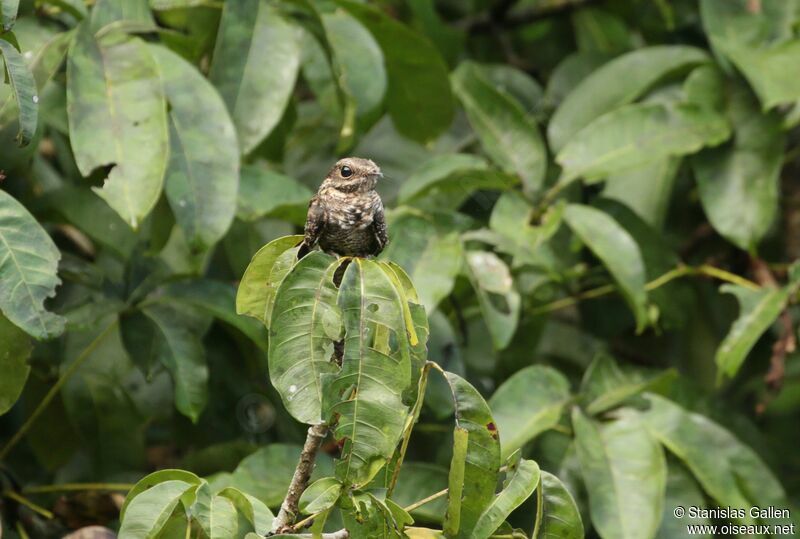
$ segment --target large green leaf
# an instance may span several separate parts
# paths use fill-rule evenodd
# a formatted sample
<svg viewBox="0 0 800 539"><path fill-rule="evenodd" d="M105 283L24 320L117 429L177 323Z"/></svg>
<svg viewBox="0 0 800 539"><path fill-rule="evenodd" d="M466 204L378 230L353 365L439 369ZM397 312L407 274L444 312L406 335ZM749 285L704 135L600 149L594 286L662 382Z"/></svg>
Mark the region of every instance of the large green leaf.
<svg viewBox="0 0 800 539"><path fill-rule="evenodd" d="M622 202L655 229L660 230L663 226L670 202L674 184L681 164L681 159L677 157L668 157L646 163L638 167L621 172L612 174L606 178L605 186L603 192L604 197Z"/></svg>
<svg viewBox="0 0 800 539"><path fill-rule="evenodd" d="M520 370L498 387L490 399L489 404L499 429L502 455L508 456L541 433L557 424L561 416L563 408L570 398L570 384L561 373L549 367L534 365Z"/></svg>
<svg viewBox="0 0 800 539"><path fill-rule="evenodd" d="M206 404L208 393L208 369L205 358L205 352L201 339L204 332L201 328L203 324L197 321L194 314L165 305L158 304L146 307L143 312L155 325L158 342L157 347L159 359L171 374L175 389L175 405L180 412L196 423Z"/></svg>
<svg viewBox="0 0 800 539"><path fill-rule="evenodd" d="M705 51L692 47L682 46L654 46L627 53L597 69L579 83L567 96L556 111L548 126L548 137L551 145L555 151L561 151L577 133L597 118L618 107L632 102L649 90L654 84L676 72L686 71L697 64L709 61Z"/></svg>
<svg viewBox="0 0 800 539"><path fill-rule="evenodd" d="M235 130L223 102L214 88L192 65L164 47L152 45L149 50L158 63L169 107L170 143L170 158L166 173L165 190L173 213L190 247L197 250L206 250L222 238L233 220L236 208L239 168L239 156L237 151Z"/></svg>
<svg viewBox="0 0 800 539"><path fill-rule="evenodd" d="M270 381L280 394L285 407L294 418L304 423L315 424L323 421L322 410L323 391L321 378L324 373L335 373L338 368L332 358L334 343L342 338L342 318L337 302L337 292L333 278L342 261L321 251L314 251L303 258L285 277L277 290L270 327L269 354Z"/></svg>
<svg viewBox="0 0 800 539"><path fill-rule="evenodd" d="M45 231L25 207L4 191L0 191L0 310L9 320L29 334L39 339L51 338L60 334L64 327L64 319L45 310L44 301L55 294L55 288L61 282L57 275L57 270L60 254L56 246Z"/></svg>
<svg viewBox="0 0 800 539"><path fill-rule="evenodd" d="M600 414L623 403L632 397L639 394L664 376L674 374L674 371L664 371L661 376L650 379L638 379L623 373L613 358L605 353L601 353L593 361L586 370L581 385L581 395L586 403L586 413L593 415Z"/></svg>
<svg viewBox="0 0 800 539"><path fill-rule="evenodd" d="M67 102L71 143L77 166L85 177L98 167L112 167L102 189L97 189L98 194L133 228L137 228L155 205L161 193L169 149L166 103L158 66L143 40L116 32L109 33L99 40L94 36L88 22L83 22L79 28L68 55L67 78Z"/></svg>
<svg viewBox="0 0 800 539"><path fill-rule="evenodd" d="M757 94L764 108L769 109L781 104L791 103L800 98L800 83L797 78L792 76L791 71L800 59L800 38L766 48L752 48L748 46L727 42L718 42L718 47L728 55L746 77Z"/></svg>
<svg viewBox="0 0 800 539"><path fill-rule="evenodd" d="M645 424L667 449L687 465L707 493L722 506L737 508L760 507L789 507L786 496L778 480L755 452L745 445L728 431L704 416L689 412L671 401L656 395L648 395L649 409L641 415ZM740 522L753 524L754 520L748 512Z"/></svg>
<svg viewBox="0 0 800 539"><path fill-rule="evenodd" d="M232 501L238 512L246 517L252 526L255 532L261 535L266 535L272 528L272 524L274 516L268 507L262 502L256 498L237 489L232 487L227 487L218 492L218 496L225 497Z"/></svg>
<svg viewBox="0 0 800 539"><path fill-rule="evenodd" d="M645 288L646 276L644 262L639 248L631 236L613 219L602 211L583 205L571 204L565 209L564 218L568 225L603 263L612 275L634 314L638 331L643 330L647 323L647 295Z"/></svg>
<svg viewBox="0 0 800 539"><path fill-rule="evenodd" d="M19 113L19 126L18 141L21 146L27 145L32 139L37 129L38 115L38 104L39 100L36 82L30 70L23 57L11 43L0 37L0 55L4 59L5 72L11 85ZM5 0L2 5L5 9Z"/></svg>
<svg viewBox="0 0 800 539"><path fill-rule="evenodd" d="M13 27L17 17L19 4L19 0L0 0L0 19L2 22L2 32L9 32Z"/></svg>
<svg viewBox="0 0 800 539"><path fill-rule="evenodd" d="M533 193L540 190L545 179L547 156L543 141L535 121L523 109L519 102L495 87L484 74L479 66L470 62L465 62L454 72L453 79L454 90L465 109L475 133L481 142L484 149L498 166L505 171L519 175L526 189Z"/></svg>
<svg viewBox="0 0 800 539"><path fill-rule="evenodd" d="M156 538L175 509L181 501L181 497L188 491L196 486L180 480L168 480L158 484L136 496L129 504L119 532L119 539L151 539Z"/></svg>
<svg viewBox="0 0 800 539"><path fill-rule="evenodd" d="M159 484L169 481L178 481L197 486L201 484L202 480L194 473L182 470L174 469L164 469L149 474L137 482L128 492L124 502L120 510L120 519L124 520L126 515L126 511L132 502L138 495Z"/></svg>
<svg viewBox="0 0 800 539"><path fill-rule="evenodd" d="M502 491L496 495L488 507L484 510L475 526L471 537L478 539L485 539L491 536L502 524L511 513L515 509L530 497L539 484L540 480L540 473L539 466L535 461L516 458L512 455L507 466L505 486Z"/></svg>
<svg viewBox="0 0 800 539"><path fill-rule="evenodd" d="M494 253L486 251L466 251L465 256L467 273L474 287L483 316L492 338L495 349L501 350L509 344L516 330L519 318L521 301L519 293L515 290L511 274L506 264Z"/></svg>
<svg viewBox="0 0 800 539"><path fill-rule="evenodd" d="M254 255L241 280L236 297L236 314L251 316L263 322L269 327L276 291L286 273L290 268L281 269L275 267L278 259L302 241L303 236L298 235L282 237L274 240L263 247ZM279 269L274 278L272 273L273 269Z"/></svg>
<svg viewBox="0 0 800 539"><path fill-rule="evenodd" d="M768 231L778 211L779 187L779 177L783 162L784 137L781 127L781 116L776 113L763 114L747 89L737 85L728 90L728 115L734 127L733 142L720 147L703 151L692 159L692 166L698 183L700 198L710 222L719 233L742 249L752 251Z"/></svg>
<svg viewBox="0 0 800 539"><path fill-rule="evenodd" d="M372 34L382 49L388 76L387 107L395 126L399 132L417 141L425 142L437 136L449 126L453 117L453 105L447 67L435 47L424 37L373 7L346 0L336 1L363 24Z"/></svg>
<svg viewBox="0 0 800 539"><path fill-rule="evenodd" d="M646 103L629 105L603 115L573 136L558 154L555 160L563 167L561 182L567 182L579 177L591 182L605 178L611 174L630 170L659 159L694 153L706 146L716 146L730 137L730 127L724 116L712 110L691 104Z"/></svg>
<svg viewBox="0 0 800 539"><path fill-rule="evenodd" d="M239 527L238 517L235 505L229 498L213 494L210 485L204 481L196 491L196 500L192 507L192 515L208 539L226 539L238 537Z"/></svg>
<svg viewBox="0 0 800 539"><path fill-rule="evenodd" d="M237 215L241 220L254 221L266 216L273 216L285 219L301 225L305 222L308 203L313 194L310 189L293 178L258 165L244 165L241 170Z"/></svg>
<svg viewBox="0 0 800 539"><path fill-rule="evenodd" d="M536 515L539 526L532 539L581 539L585 538L583 525L580 513L573 497L569 491L556 476L545 471L541 471L541 481L538 494L541 498L541 515Z"/></svg>
<svg viewBox="0 0 800 539"><path fill-rule="evenodd" d="M441 233L432 219L424 215L409 212L403 213L392 219L390 225L392 240L382 254L382 258L393 261L408 271L418 293L420 302L428 313L432 313L443 299L449 295L453 288L456 278L462 267L462 244L457 232Z"/></svg>
<svg viewBox="0 0 800 539"><path fill-rule="evenodd" d="M483 512L493 502L500 464L500 446L497 426L485 401L475 388L462 378L450 372L444 372L444 376L451 390L455 407L454 451L449 478L448 510L444 522L444 529L451 537L470 538Z"/></svg>
<svg viewBox="0 0 800 539"><path fill-rule="evenodd" d="M738 285L726 284L721 287L721 291L733 294L738 300L740 307L739 317L734 323L718 349L715 359L719 370L718 379L721 380L725 376L731 377L735 376L748 354L761 336L768 330L783 310L790 295L790 290L786 288L763 288L755 291Z"/></svg>
<svg viewBox="0 0 800 539"><path fill-rule="evenodd" d="M250 153L277 125L291 97L298 71L301 53L300 30L284 18L273 5L266 0L245 0L227 3L224 7L209 77L220 93L227 106L236 127L241 153Z"/></svg>
<svg viewBox="0 0 800 539"><path fill-rule="evenodd" d="M337 373L323 375L324 405L324 417L339 416L333 437L344 442L342 456L337 465L337 477L347 485L359 486L368 483L392 455L403 433L409 408L403 401L402 394L412 385L410 347L415 344L411 340L407 304L403 293L382 263L355 257L345 272L337 299L345 328L343 365Z"/></svg>
<svg viewBox="0 0 800 539"><path fill-rule="evenodd" d="M599 535L605 539L653 538L658 529L662 513L666 480L666 465L662 449L656 440L644 427L643 423L635 413L630 411L612 422L600 425L589 419L576 407L572 416L577 452L583 477L588 491L592 522Z"/></svg>
<svg viewBox="0 0 800 539"><path fill-rule="evenodd" d="M0 342L4 343L0 351L0 372L4 373L0 381L0 415L5 414L14 404L22 392L30 372L30 367L27 361L32 349L29 337L21 330L12 324L7 318L0 314Z"/></svg>
<svg viewBox="0 0 800 539"><path fill-rule="evenodd" d="M698 526L706 526L711 524L710 518L705 517L685 515L680 518L676 517L674 509L679 506L686 507L706 508L706 503L702 491L697 483L685 467L675 462L669 462L667 479L666 496L661 524L656 539L685 539L687 531L687 526L693 525ZM710 534L696 533L692 535L710 539Z"/></svg>

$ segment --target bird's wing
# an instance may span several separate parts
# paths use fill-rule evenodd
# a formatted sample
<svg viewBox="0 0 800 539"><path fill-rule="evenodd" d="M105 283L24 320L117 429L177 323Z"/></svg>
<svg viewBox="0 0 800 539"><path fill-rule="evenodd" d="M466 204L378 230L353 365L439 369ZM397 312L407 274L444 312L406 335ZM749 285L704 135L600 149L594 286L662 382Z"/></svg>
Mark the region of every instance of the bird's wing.
<svg viewBox="0 0 800 539"><path fill-rule="evenodd" d="M323 231L325 223L324 208L316 194L309 203L307 218L304 231L304 238L297 258L301 258L306 254L314 247Z"/></svg>
<svg viewBox="0 0 800 539"><path fill-rule="evenodd" d="M373 227L379 248L379 253L386 246L389 240L387 227L384 210L382 203L379 201L373 217Z"/></svg>

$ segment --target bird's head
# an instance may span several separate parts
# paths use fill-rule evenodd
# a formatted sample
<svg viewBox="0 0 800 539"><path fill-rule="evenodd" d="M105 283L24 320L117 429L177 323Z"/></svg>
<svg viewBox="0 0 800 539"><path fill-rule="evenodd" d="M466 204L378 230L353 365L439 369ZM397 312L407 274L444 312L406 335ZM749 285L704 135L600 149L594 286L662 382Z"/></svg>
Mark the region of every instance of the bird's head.
<svg viewBox="0 0 800 539"><path fill-rule="evenodd" d="M362 191L367 191L375 188L377 181L384 176L379 168L372 160L356 157L348 157L339 160L330 170L325 181L338 190L347 192Z"/></svg>

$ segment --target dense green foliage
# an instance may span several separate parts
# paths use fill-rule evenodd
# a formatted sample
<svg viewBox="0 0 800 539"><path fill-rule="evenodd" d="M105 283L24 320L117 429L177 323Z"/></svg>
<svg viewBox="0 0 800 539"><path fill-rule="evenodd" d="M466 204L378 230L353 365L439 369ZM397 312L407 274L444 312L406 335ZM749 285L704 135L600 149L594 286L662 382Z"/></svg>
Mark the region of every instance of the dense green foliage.
<svg viewBox="0 0 800 539"><path fill-rule="evenodd" d="M295 470L308 425L329 424L308 489L300 497L299 533L348 531L351 537L501 537L637 539L687 537L686 525L712 520L674 517L674 507L790 508L800 501L797 425L800 418L800 358L796 348L800 260L800 3L796 0L388 0L364 2L353 0L0 0L0 54L6 77L0 87L0 537L54 538L99 524L126 538L245 538L269 533ZM387 208L390 243L378 260L343 260L320 251L296 258L307 201L338 156L371 157L386 174L378 188ZM735 524L791 523L745 513Z"/></svg>

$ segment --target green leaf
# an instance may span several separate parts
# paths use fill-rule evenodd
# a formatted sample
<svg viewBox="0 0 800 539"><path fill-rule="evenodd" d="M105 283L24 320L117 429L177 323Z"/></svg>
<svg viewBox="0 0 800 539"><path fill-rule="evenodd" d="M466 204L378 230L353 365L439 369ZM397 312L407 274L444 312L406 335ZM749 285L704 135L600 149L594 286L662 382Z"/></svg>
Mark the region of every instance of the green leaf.
<svg viewBox="0 0 800 539"><path fill-rule="evenodd" d="M440 302L450 294L462 266L462 245L457 232L443 234L439 231L431 218L409 212L401 214L390 221L392 240L382 254L381 259L391 260L408 271L418 293L420 302L428 313L432 313Z"/></svg>
<svg viewBox="0 0 800 539"><path fill-rule="evenodd" d="M413 522L404 510L388 499L380 499L370 492L363 492L357 491L342 499L342 519L350 537L354 539L369 539L373 538L404 539L403 529L405 525Z"/></svg>
<svg viewBox="0 0 800 539"><path fill-rule="evenodd" d="M12 29L16 20L19 6L19 0L0 0L0 14L2 22L3 32L7 32Z"/></svg>
<svg viewBox="0 0 800 539"><path fill-rule="evenodd" d="M466 270L477 296L482 314L491 335L495 349L502 350L509 344L516 330L519 318L521 301L519 293L514 289L513 280L509 270L505 263L494 253L486 251L467 251L465 256L466 262Z"/></svg>
<svg viewBox="0 0 800 539"><path fill-rule="evenodd" d="M446 154L433 156L424 162L403 182L398 193L398 201L407 204L426 200L431 195L436 195L441 188L454 187L450 184L457 183L456 187L462 186L465 178L478 177L481 172L486 172L490 169L485 159L471 154ZM464 195L470 193L465 188Z"/></svg>
<svg viewBox="0 0 800 539"><path fill-rule="evenodd" d="M152 45L148 48L159 66L169 109L170 143L170 158L166 173L165 190L173 213L191 248L201 251L208 249L223 237L233 221L236 208L239 167L235 130L223 102L212 85L190 64L164 47Z"/></svg>
<svg viewBox="0 0 800 539"><path fill-rule="evenodd" d="M634 314L638 331L642 331L647 324L647 294L644 287L646 280L645 266L639 248L632 237L617 222L602 211L584 205L570 204L565 210L564 219L576 234L603 263L613 277Z"/></svg>
<svg viewBox="0 0 800 539"><path fill-rule="evenodd" d="M169 480L158 484L136 496L130 503L123 519L119 534L119 539L149 539L157 537L185 493L196 486L179 480Z"/></svg>
<svg viewBox="0 0 800 539"><path fill-rule="evenodd" d="M285 407L294 418L304 423L315 424L324 420L322 413L323 388L321 378L326 373L331 374L337 372L337 365L332 360L334 342L340 340L342 333L342 316L337 303L337 291L333 281L334 275L342 261L321 251L314 251L299 261L283 280L277 290L272 318L270 323L269 356L270 381L281 396Z"/></svg>
<svg viewBox="0 0 800 539"><path fill-rule="evenodd" d="M701 489L688 471L680 463L670 462L668 468L666 494L662 521L656 539L685 539L687 531L687 526L694 525L696 530L703 529L699 527L711 525L710 519L688 515L679 518L675 516L674 509L679 506L686 507L706 508L706 502ZM703 534L695 533L694 536L710 538L711 534Z"/></svg>
<svg viewBox="0 0 800 539"><path fill-rule="evenodd" d="M279 257L299 244L304 237L300 235L279 237L263 247L254 255L241 280L236 297L236 310L237 314L254 317L269 326L276 291L281 281L291 267L275 266ZM273 269L277 270L274 277L272 273Z"/></svg>
<svg viewBox="0 0 800 539"><path fill-rule="evenodd" d="M57 275L57 270L60 254L56 246L46 232L24 206L4 191L0 191L0 310L14 324L37 339L46 339L55 337L63 331L65 319L45 310L44 301L55 294L55 289L61 282Z"/></svg>
<svg viewBox="0 0 800 539"><path fill-rule="evenodd" d="M77 165L83 175L88 176L98 167L112 167L102 188L94 190L135 230L154 207L161 193L169 149L166 102L157 63L150 53L150 48L140 39L113 32L99 40L95 38L87 21L80 25L68 55L67 70L67 102L71 143Z"/></svg>
<svg viewBox="0 0 800 539"><path fill-rule="evenodd" d="M453 103L447 67L437 50L427 39L373 7L346 0L337 0L337 4L343 7L369 30L382 49L388 77L388 88L386 98L387 108L398 132L416 141L426 142L434 138L450 126L453 118Z"/></svg>
<svg viewBox="0 0 800 539"><path fill-rule="evenodd" d="M605 353L601 353L596 357L585 371L581 385L581 394L587 403L586 412L591 415L596 415L616 407L632 397L641 393L656 382L667 376L674 375L673 371L664 371L660 375L650 379L639 380L622 372L613 357Z"/></svg>
<svg viewBox="0 0 800 539"><path fill-rule="evenodd" d="M0 372L4 373L0 381L0 415L5 414L14 404L22 392L30 372L30 367L27 361L30 355L32 348L28 335L11 323L7 318L0 314L0 342L4 343L0 351Z"/></svg>
<svg viewBox="0 0 800 539"><path fill-rule="evenodd" d="M603 192L604 197L622 202L655 229L660 230L663 226L664 222L671 199L673 188L682 159L675 157L669 157L649 162L635 168L612 174L606 178L605 186Z"/></svg>
<svg viewBox="0 0 800 539"><path fill-rule="evenodd" d="M301 496L300 501L300 506L304 513L309 514L315 514L326 510L334 506L338 500L342 491L342 485L340 481L333 477L327 477L318 480L308 486Z"/></svg>
<svg viewBox="0 0 800 539"><path fill-rule="evenodd" d="M539 484L540 478L539 466L535 461L516 458L512 455L509 459L508 469L506 473L506 482L502 491L498 493L481 515L472 533L472 537L482 539L489 538L502 524L509 515L526 500L530 497ZM514 459L519 462L513 463Z"/></svg>
<svg viewBox="0 0 800 539"><path fill-rule="evenodd" d="M19 132L17 137L20 146L26 146L33 138L37 130L39 97L35 80L23 57L11 43L0 37L0 53L5 63L5 72L11 85L19 112ZM4 12L8 0L3 0Z"/></svg>
<svg viewBox="0 0 800 539"><path fill-rule="evenodd" d="M400 505L405 507L434 494L448 488L448 469L442 466L423 462L411 462L407 461L403 463L398 482L391 498ZM410 513L416 518L425 522L441 523L446 511L446 499L442 497L415 509Z"/></svg>
<svg viewBox="0 0 800 539"><path fill-rule="evenodd" d="M451 390L455 407L454 451L449 480L448 511L445 517L444 528L448 537L470 538L483 511L491 504L494 498L500 464L500 447L497 428L488 405L475 388L462 378L452 373L444 372L444 376Z"/></svg>
<svg viewBox="0 0 800 539"><path fill-rule="evenodd" d="M601 116L623 105L633 102L658 82L676 73L687 71L692 67L708 61L708 57L704 51L693 47L681 46L655 46L640 49L626 54L603 65L581 81L567 96L556 111L548 126L548 138L554 151L561 151L578 132Z"/></svg>
<svg viewBox="0 0 800 539"><path fill-rule="evenodd" d="M568 182L580 177L591 183L603 179L611 174L634 169L658 159L694 153L706 146L715 146L725 141L730 135L730 126L724 117L715 111L690 104L645 103L629 105L603 115L573 136L558 154L556 160L563 168L560 182Z"/></svg>
<svg viewBox="0 0 800 539"><path fill-rule="evenodd" d="M600 425L587 418L576 408L573 412L573 426L580 465L589 496L590 510L595 530L605 539L652 538L659 527L664 501L664 493L666 481L666 464L662 450L657 441L652 437L634 412L629 411L612 422Z"/></svg>
<svg viewBox="0 0 800 539"><path fill-rule="evenodd" d="M339 419L334 432L335 440L344 442L341 458L337 464L337 476L345 485L357 487L368 483L392 455L403 433L409 406L403 402L402 394L417 380L411 381L411 367L408 305L394 280L381 263L355 257L345 272L337 299L345 328L343 365L337 373L323 374L323 411L325 418L337 414Z"/></svg>
<svg viewBox="0 0 800 539"><path fill-rule="evenodd" d="M196 486L200 485L202 481L196 474L187 471L176 469L164 469L149 474L137 482L131 490L127 494L124 502L120 510L120 520L125 520L126 511L130 504L138 495L159 484L169 481L177 481Z"/></svg>
<svg viewBox="0 0 800 539"><path fill-rule="evenodd" d="M738 85L729 90L728 115L734 127L733 142L717 148L706 150L695 156L691 161L698 184L700 199L710 222L719 233L742 249L753 252L774 221L779 208L779 178L783 163L784 136L781 127L781 117L778 113L763 114L746 89Z"/></svg>
<svg viewBox="0 0 800 539"><path fill-rule="evenodd" d="M687 465L706 492L721 506L744 508L753 506L766 507L789 507L786 495L776 477L753 450L745 445L728 431L706 417L695 413L691 413L665 398L655 395L647 395L650 408L641 415L646 426L667 449ZM743 519L733 519L746 524L752 524L755 520L747 513Z"/></svg>
<svg viewBox="0 0 800 539"><path fill-rule="evenodd" d="M284 499L300 456L301 447L294 445L273 443L265 446L243 459L232 474L230 486L247 493L253 496L269 507L278 507ZM317 457L315 467L311 477L312 481L333 474L332 460L326 453L319 453Z"/></svg>
<svg viewBox="0 0 800 539"><path fill-rule="evenodd" d="M197 498L195 503L192 507L192 515L199 524L208 539L226 539L237 537L239 531L237 510L233 502L229 498L212 494L211 488L205 480L197 490Z"/></svg>
<svg viewBox="0 0 800 539"><path fill-rule="evenodd" d="M525 188L532 193L541 190L545 177L547 162L547 156L543 141L535 121L525 112L519 102L495 87L482 72L480 66L471 62L463 62L454 73L453 80L454 90L465 109L471 124L485 151L500 168L507 172L519 175Z"/></svg>
<svg viewBox="0 0 800 539"><path fill-rule="evenodd" d="M265 535L273 528L272 524L274 519L274 515L266 505L256 498L233 487L228 487L221 490L217 493L218 496L227 498L233 503L235 507L252 525L255 532L261 535Z"/></svg>
<svg viewBox="0 0 800 539"><path fill-rule="evenodd" d="M764 109L770 109L778 105L794 102L800 97L800 83L797 78L791 76L791 70L800 60L800 39L795 39L790 41L772 46L768 48L754 48L734 43L717 42L718 46L737 66L745 76L758 96Z"/></svg>
<svg viewBox="0 0 800 539"><path fill-rule="evenodd" d="M549 367L536 365L527 367L517 372L498 387L488 402L498 426L503 457L507 457L540 434L556 425L559 421L564 407L571 397L569 383L561 373Z"/></svg>
<svg viewBox="0 0 800 539"><path fill-rule="evenodd" d="M273 130L280 120L292 94L299 69L301 46L299 29L279 14L277 8L265 0L245 0L225 4L223 10L209 77L218 90L227 106L236 128L241 154L248 154ZM265 56L262 51L270 51Z"/></svg>
<svg viewBox="0 0 800 539"><path fill-rule="evenodd" d="M286 219L301 225L305 222L308 203L313 194L311 190L293 178L257 165L246 165L242 167L239 188L237 216L241 219L248 221L255 221L266 216L273 216Z"/></svg>
<svg viewBox="0 0 800 539"><path fill-rule="evenodd" d="M144 308L142 312L151 320L157 329L158 349L158 358L171 374L175 388L175 405L181 413L196 423L207 402L208 394L208 368L205 357L205 351L201 341L204 331L200 322L190 313L179 311L171 306L156 304Z"/></svg>
<svg viewBox="0 0 800 539"><path fill-rule="evenodd" d="M92 31L98 37L104 34L108 34L113 29L121 29L125 31L137 32L152 31L156 29L155 22L149 8L147 0L98 0L94 6L89 17Z"/></svg>
<svg viewBox="0 0 800 539"><path fill-rule="evenodd" d="M522 70L507 64L481 64L479 68L481 72L492 84L496 89L506 94L521 105L527 115L535 118L542 107L543 90L539 83L531 76Z"/></svg>
<svg viewBox="0 0 800 539"><path fill-rule="evenodd" d="M718 348L715 359L719 370L718 380L722 380L724 376L731 377L735 376L748 354L761 336L769 329L785 307L791 291L787 288L765 288L754 290L731 284L725 284L719 290L733 294L739 302L740 308L739 316Z"/></svg>
<svg viewBox="0 0 800 539"><path fill-rule="evenodd" d="M587 7L575 11L572 17L572 21L579 51L596 52L610 54L619 54L632 48L632 33L621 18L605 10L591 7Z"/></svg>
<svg viewBox="0 0 800 539"><path fill-rule="evenodd" d="M537 519L540 523L538 531L532 539L581 539L585 537L583 524L579 510L573 497L561 481L554 475L542 470L540 477L541 515L537 515Z"/></svg>

